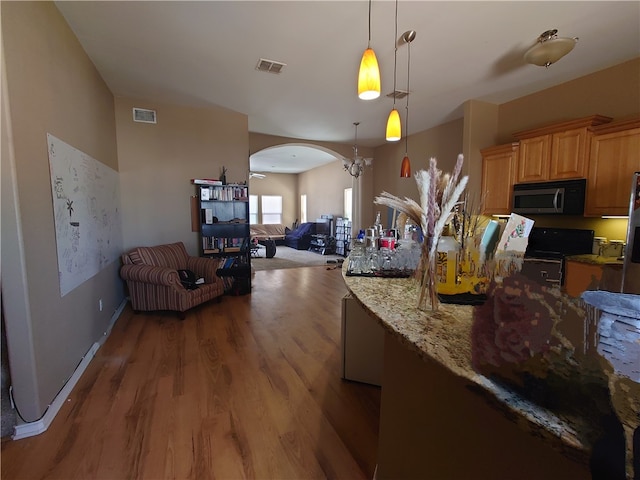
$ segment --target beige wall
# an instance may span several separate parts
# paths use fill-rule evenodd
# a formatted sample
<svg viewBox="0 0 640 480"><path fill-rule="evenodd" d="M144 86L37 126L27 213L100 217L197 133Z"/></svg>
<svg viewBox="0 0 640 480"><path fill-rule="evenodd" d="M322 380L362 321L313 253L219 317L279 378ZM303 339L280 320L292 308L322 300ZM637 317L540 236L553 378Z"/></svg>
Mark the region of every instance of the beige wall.
<svg viewBox="0 0 640 480"><path fill-rule="evenodd" d="M41 416L91 346L103 336L112 316L124 298L117 263L112 264L61 298L58 277L57 254L46 136L49 133L114 169L118 169L113 97L58 11L53 2L1 2L4 71L3 84L3 139L12 144L6 151L3 144L2 173L3 185L11 178L11 188L2 190L2 289L12 380L17 405L26 421L34 421ZM98 311L98 298L103 299L104 311Z"/></svg>
<svg viewBox="0 0 640 480"><path fill-rule="evenodd" d="M411 162L412 178L400 178L400 167L405 151L405 141L385 144L375 149L373 196L377 195L385 191L402 198L406 197L418 199L418 192L415 180L412 176L419 170L429 168L430 157L436 157L438 168L445 172L451 171L456 163L458 154L463 153L463 120L459 119L419 133L409 136L408 143L408 151ZM383 223L387 223L387 209L373 204L373 197L370 200L372 208L362 216L365 227L374 223L376 211L381 211Z"/></svg>
<svg viewBox="0 0 640 480"><path fill-rule="evenodd" d="M263 195L281 195L283 199L283 214L282 223L286 226L291 227L294 221L300 218L299 210L298 179L298 174L282 174L268 173L264 179L250 179L249 184L249 189L250 195L256 195L259 197ZM259 218L261 218L261 206L258 204Z"/></svg>
<svg viewBox="0 0 640 480"><path fill-rule="evenodd" d="M198 234L191 231L190 197L195 195L195 188L191 183L192 178L219 178L220 168L224 165L227 169L227 179L228 183L248 181L248 128L246 115L219 108L197 108L162 104L127 98L117 98L115 104L123 213L123 232L125 249L137 246L183 241L191 254L198 254ZM135 123L132 119L133 106L157 110L157 124Z"/></svg>
<svg viewBox="0 0 640 480"><path fill-rule="evenodd" d="M496 144L508 143L514 140L512 133L551 123L598 114L620 119L640 113L640 57L622 64L581 77L577 79L500 105L497 138Z"/></svg>
<svg viewBox="0 0 640 480"><path fill-rule="evenodd" d="M328 214L336 217L344 215L344 190L347 188L352 188L354 181L360 181L360 178L356 180L344 171L341 161L337 160L326 165L312 169L299 175L299 195L307 194L307 221L314 221L322 215Z"/></svg>

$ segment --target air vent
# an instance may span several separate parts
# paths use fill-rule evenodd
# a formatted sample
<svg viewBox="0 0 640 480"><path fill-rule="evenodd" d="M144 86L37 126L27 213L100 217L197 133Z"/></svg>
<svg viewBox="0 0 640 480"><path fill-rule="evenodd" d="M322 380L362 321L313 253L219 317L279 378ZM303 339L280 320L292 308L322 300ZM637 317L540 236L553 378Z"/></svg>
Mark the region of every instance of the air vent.
<svg viewBox="0 0 640 480"><path fill-rule="evenodd" d="M149 123L156 124L157 120L156 111L154 110L145 109L134 107L133 110L133 122Z"/></svg>
<svg viewBox="0 0 640 480"><path fill-rule="evenodd" d="M401 99L405 98L409 93L408 91L400 90L395 90L395 91L388 94L386 96L390 98Z"/></svg>
<svg viewBox="0 0 640 480"><path fill-rule="evenodd" d="M275 74L279 74L283 69L286 65L285 63L275 61L261 58L257 63L256 70Z"/></svg>

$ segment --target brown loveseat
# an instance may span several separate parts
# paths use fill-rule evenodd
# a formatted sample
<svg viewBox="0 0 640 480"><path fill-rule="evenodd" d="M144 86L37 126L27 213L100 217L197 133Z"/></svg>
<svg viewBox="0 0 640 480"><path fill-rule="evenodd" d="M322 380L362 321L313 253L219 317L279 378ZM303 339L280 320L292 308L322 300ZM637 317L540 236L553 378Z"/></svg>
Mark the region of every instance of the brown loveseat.
<svg viewBox="0 0 640 480"><path fill-rule="evenodd" d="M214 298L219 297L224 293L224 281L216 275L216 270L221 267L220 260L202 257L189 256L182 242L149 247L138 247L121 256L123 265L120 271L120 276L126 281L133 310L137 312L142 311L168 310L177 311L181 319L185 317L184 312L191 308ZM190 270L194 272L197 278L204 278L204 283L192 290L185 288L181 281L177 270Z"/></svg>
<svg viewBox="0 0 640 480"><path fill-rule="evenodd" d="M250 231L251 239L258 242L261 242L265 240L274 240L277 245L283 244L287 230L283 224L250 224Z"/></svg>

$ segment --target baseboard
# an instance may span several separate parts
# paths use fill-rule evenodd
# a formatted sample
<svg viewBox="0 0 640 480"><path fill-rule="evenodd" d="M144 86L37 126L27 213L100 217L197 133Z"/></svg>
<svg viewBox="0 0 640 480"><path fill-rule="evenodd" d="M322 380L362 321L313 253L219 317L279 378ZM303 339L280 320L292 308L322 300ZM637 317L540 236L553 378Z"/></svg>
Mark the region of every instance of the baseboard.
<svg viewBox="0 0 640 480"><path fill-rule="evenodd" d="M96 352L104 343L111 332L113 326L125 307L128 299L126 297L112 316L109 324L101 339L93 344L85 355L63 387L56 396L43 415L39 420L17 425L12 436L13 441L41 434L46 431L86 369L94 357Z"/></svg>

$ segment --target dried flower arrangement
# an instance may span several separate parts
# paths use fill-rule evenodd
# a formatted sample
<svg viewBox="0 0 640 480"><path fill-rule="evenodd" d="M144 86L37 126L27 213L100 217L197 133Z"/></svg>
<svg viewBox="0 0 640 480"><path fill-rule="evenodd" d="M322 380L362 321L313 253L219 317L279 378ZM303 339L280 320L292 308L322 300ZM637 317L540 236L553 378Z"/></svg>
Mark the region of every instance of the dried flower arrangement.
<svg viewBox="0 0 640 480"><path fill-rule="evenodd" d="M387 192L383 193L375 198L375 203L391 207L401 214L402 224L408 218L421 227L424 236L424 240L421 247L421 262L415 274L420 283L420 291L418 303L418 308L425 309L429 298L432 310L438 310L439 303L436 288L436 258L438 241L456 206L468 182L468 175L459 179L463 163L463 155L459 154L453 172L444 174L437 166L437 160L431 157L428 170L420 170L415 175L421 203L407 197L403 199Z"/></svg>

